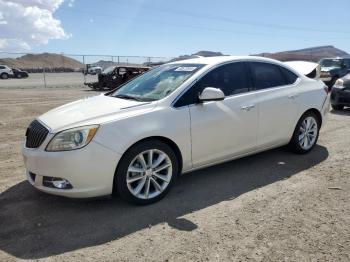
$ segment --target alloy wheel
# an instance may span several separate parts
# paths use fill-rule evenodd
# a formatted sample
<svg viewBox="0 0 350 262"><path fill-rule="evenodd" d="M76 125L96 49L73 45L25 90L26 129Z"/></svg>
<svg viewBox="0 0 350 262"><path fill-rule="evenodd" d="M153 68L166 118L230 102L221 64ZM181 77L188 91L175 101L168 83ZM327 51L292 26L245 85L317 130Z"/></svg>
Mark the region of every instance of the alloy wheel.
<svg viewBox="0 0 350 262"><path fill-rule="evenodd" d="M315 118L311 116L309 116L305 118L300 126L298 138L299 138L299 143L300 147L304 150L307 150L311 148L315 143L317 138L318 126L317 122Z"/></svg>
<svg viewBox="0 0 350 262"><path fill-rule="evenodd" d="M160 150L156 149L151 149L142 152L135 157L131 162L129 166L127 171L126 180L127 186L131 194L140 199L150 199L156 197L162 193L168 186L171 180L173 170L172 163L168 155L164 152Z"/></svg>

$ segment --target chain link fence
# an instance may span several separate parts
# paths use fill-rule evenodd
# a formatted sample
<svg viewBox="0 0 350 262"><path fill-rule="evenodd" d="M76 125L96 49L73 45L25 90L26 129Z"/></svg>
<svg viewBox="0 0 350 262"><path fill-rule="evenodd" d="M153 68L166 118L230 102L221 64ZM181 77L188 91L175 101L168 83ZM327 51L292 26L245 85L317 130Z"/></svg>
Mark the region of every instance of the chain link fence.
<svg viewBox="0 0 350 262"><path fill-rule="evenodd" d="M86 55L42 53L43 54L23 53L14 53L0 52L0 87L6 88L17 87L15 88L38 87L84 87L84 84L98 82L98 74L107 68L113 66L136 66L134 67L148 66L152 67L170 61L173 57L157 57L135 56L101 55ZM12 74L8 69L12 69Z"/></svg>

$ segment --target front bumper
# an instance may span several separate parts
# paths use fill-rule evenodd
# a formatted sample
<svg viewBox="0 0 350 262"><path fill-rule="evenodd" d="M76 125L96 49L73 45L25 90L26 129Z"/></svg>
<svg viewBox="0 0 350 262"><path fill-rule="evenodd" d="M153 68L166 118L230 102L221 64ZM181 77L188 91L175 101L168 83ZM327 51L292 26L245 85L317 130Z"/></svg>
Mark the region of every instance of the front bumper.
<svg viewBox="0 0 350 262"><path fill-rule="evenodd" d="M344 90L344 89L337 88L333 88L331 94L331 104L334 105L338 105L349 106L350 104L350 90L348 89Z"/></svg>
<svg viewBox="0 0 350 262"><path fill-rule="evenodd" d="M75 198L82 198L102 196L107 195L112 193L114 175L117 164L120 159L120 155L96 142L92 141L89 145L81 149L61 152L46 152L43 147L33 149L23 146L22 152L26 169L27 180L35 187L41 191L52 194L57 195ZM43 176L58 178L63 178L69 181L73 187L72 189L61 189L43 186Z"/></svg>

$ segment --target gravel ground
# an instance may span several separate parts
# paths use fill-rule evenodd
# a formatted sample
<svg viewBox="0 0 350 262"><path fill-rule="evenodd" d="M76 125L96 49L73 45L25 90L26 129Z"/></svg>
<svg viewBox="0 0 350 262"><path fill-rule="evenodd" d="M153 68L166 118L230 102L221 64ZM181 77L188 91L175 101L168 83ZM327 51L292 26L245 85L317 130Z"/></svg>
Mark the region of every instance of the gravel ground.
<svg viewBox="0 0 350 262"><path fill-rule="evenodd" d="M48 195L38 192L25 181L20 149L26 127L34 117L52 108L72 100L94 94L83 89L73 88L63 88L47 89L38 88L34 89L0 89L0 261L29 260L43 259L54 261L203 261L350 261L350 109L343 112L330 112L327 123L323 126L318 144L310 154L301 156L290 153L284 149L276 149L181 176L168 196L162 201L150 206L140 207L131 206L116 198L89 200L71 200Z"/></svg>

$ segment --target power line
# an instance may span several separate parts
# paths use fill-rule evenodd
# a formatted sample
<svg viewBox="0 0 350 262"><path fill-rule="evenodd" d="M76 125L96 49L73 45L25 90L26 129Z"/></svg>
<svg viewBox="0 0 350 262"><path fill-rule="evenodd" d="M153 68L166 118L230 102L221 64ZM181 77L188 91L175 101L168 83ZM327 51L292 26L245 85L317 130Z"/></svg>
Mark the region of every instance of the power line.
<svg viewBox="0 0 350 262"><path fill-rule="evenodd" d="M308 35L289 35L261 33L242 31L229 30L225 29L208 27L193 25L185 24L171 23L164 21L147 18L138 18L138 20L159 25L159 24L173 26L173 27L190 28L203 30L215 32L222 32L238 34L247 35L252 35L256 36L257 35L267 37L276 37L293 38L297 37L302 38L307 38L314 39L315 37ZM101 13L83 10L67 8L65 10L68 12L86 14L107 18L106 17L117 19L128 20L133 20L132 18L118 15L119 16L105 13ZM350 37L342 37L338 36L330 37L328 36L324 38L331 39L350 39Z"/></svg>
<svg viewBox="0 0 350 262"><path fill-rule="evenodd" d="M208 13L202 14L204 13L196 13L188 11L172 9L167 8L167 9L152 5L144 6L142 8L154 11L156 10L165 13L176 14L188 16L192 18L197 18L201 19L218 21L236 24L243 25L258 27L273 28L273 29L286 30L306 31L311 32L327 33L344 34L350 34L350 31L325 30L307 27L300 27L287 25L277 24L273 24L261 22L255 22L244 20L240 20L214 15ZM103 0L114 4L117 3L113 0ZM118 5L124 4L125 5L131 2L126 2L118 2Z"/></svg>

